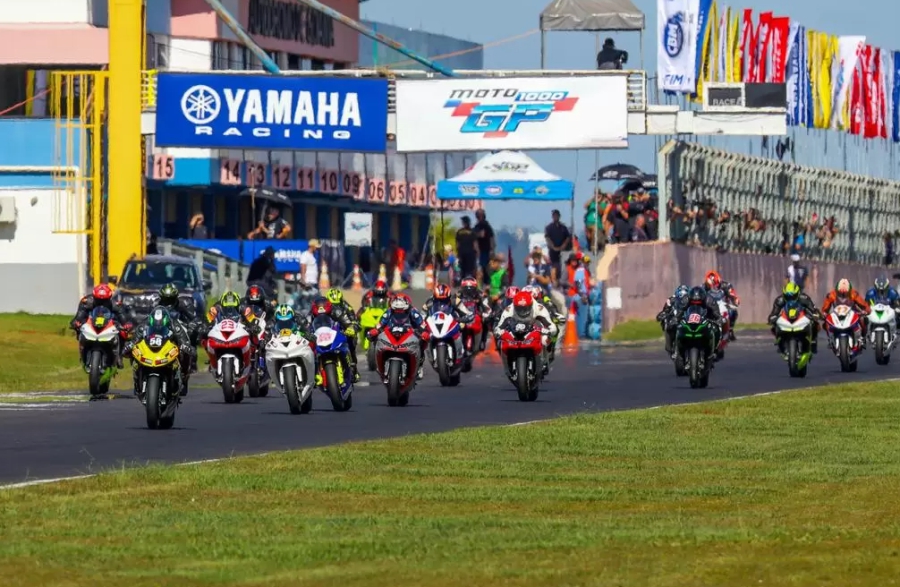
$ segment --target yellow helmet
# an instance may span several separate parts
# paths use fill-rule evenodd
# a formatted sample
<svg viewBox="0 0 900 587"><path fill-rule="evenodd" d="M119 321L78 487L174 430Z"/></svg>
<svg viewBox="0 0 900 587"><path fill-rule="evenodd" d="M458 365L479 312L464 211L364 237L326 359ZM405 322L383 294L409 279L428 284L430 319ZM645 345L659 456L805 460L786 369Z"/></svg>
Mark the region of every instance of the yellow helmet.
<svg viewBox="0 0 900 587"><path fill-rule="evenodd" d="M795 283L789 282L784 286L782 294L785 300L795 300L799 296L800 290L799 286Z"/></svg>
<svg viewBox="0 0 900 587"><path fill-rule="evenodd" d="M331 303L335 305L339 305L343 303L343 296L342 291L336 288L332 288L327 291L326 296Z"/></svg>
<svg viewBox="0 0 900 587"><path fill-rule="evenodd" d="M239 307L241 302L240 296L236 293L232 291L226 291L221 297L219 302L222 307Z"/></svg>

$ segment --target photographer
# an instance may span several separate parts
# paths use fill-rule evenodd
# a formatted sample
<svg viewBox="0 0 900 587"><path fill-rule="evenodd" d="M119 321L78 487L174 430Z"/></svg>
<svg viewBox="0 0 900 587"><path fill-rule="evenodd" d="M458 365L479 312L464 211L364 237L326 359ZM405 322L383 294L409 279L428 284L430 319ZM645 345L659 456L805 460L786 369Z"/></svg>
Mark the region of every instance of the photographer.
<svg viewBox="0 0 900 587"><path fill-rule="evenodd" d="M628 59L628 52L615 48L615 41L611 38L607 38L604 43L602 50L597 54L597 62L598 70L622 70L624 65Z"/></svg>

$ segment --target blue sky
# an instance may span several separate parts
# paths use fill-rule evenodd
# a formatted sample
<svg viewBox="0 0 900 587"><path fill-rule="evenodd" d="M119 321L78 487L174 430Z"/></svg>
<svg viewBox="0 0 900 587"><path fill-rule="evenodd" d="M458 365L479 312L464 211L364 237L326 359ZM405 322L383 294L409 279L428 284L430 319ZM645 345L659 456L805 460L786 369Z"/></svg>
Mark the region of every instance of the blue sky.
<svg viewBox="0 0 900 587"><path fill-rule="evenodd" d="M362 18L434 32L483 43L489 43L538 29L538 15L550 0L369 0L361 5ZM767 10L798 20L807 27L835 34L866 34L869 44L900 51L900 38L895 34L900 20L900 3L896 0L860 0L850 3L827 0L792 0L788 3L771 0L743 0L730 2L719 0L719 7L752 8L756 13ZM595 151L530 153L534 159L549 171L576 181L576 224L581 224L582 206L594 186L587 180L594 167ZM547 38L547 68L552 69L595 69L595 34L577 33L548 33ZM540 65L540 33L485 49L485 69L538 69ZM489 204L487 211L497 226L542 226L548 221L550 209L564 203L523 206L505 202ZM822 133L800 130L796 140L799 163L838 167L843 164L843 156L837 157L838 136L829 132L830 155L822 152L826 140ZM855 147L850 138L849 170L880 175L890 174L889 162L896 162L892 152L889 157L886 144L873 142ZM600 151L600 165L622 161L637 165L649 171L653 171L655 142L654 137L631 137L628 150ZM651 75L655 71L656 49L656 0L634 0L647 16L644 37L644 68ZM640 45L638 34L601 35L614 37L618 46L630 52L630 67L640 68ZM704 139L704 144L746 152L754 143L747 139ZM565 210L563 217L567 222L569 215ZM753 148L759 150L757 139Z"/></svg>

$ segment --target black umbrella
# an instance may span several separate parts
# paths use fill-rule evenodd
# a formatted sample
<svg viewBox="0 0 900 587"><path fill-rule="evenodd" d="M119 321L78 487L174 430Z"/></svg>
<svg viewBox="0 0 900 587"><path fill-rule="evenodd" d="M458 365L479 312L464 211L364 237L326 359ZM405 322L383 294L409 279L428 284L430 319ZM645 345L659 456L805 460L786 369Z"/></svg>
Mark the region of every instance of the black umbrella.
<svg viewBox="0 0 900 587"><path fill-rule="evenodd" d="M646 175L642 182L642 187L648 190L653 189L658 189L658 179L656 175Z"/></svg>
<svg viewBox="0 0 900 587"><path fill-rule="evenodd" d="M618 164L609 165L598 169L596 173L591 176L590 181L607 180L642 179L645 177L645 173L635 166L628 164L616 163Z"/></svg>
<svg viewBox="0 0 900 587"><path fill-rule="evenodd" d="M262 187L260 188L245 188L240 194L241 197L250 197L251 199L264 201L286 206L292 208L292 203L289 197L284 193L268 188Z"/></svg>

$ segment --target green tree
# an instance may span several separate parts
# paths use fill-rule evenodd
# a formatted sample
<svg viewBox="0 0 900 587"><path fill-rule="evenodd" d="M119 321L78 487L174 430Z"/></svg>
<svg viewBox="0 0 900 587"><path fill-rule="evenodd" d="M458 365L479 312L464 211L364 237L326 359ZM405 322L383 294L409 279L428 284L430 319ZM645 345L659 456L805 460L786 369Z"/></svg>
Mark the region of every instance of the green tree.
<svg viewBox="0 0 900 587"><path fill-rule="evenodd" d="M456 227L453 219L445 215L442 221L440 214L432 214L431 217L430 233L429 234L432 242L431 247L431 251L441 251L444 245L450 244L455 247L455 235L458 228Z"/></svg>

